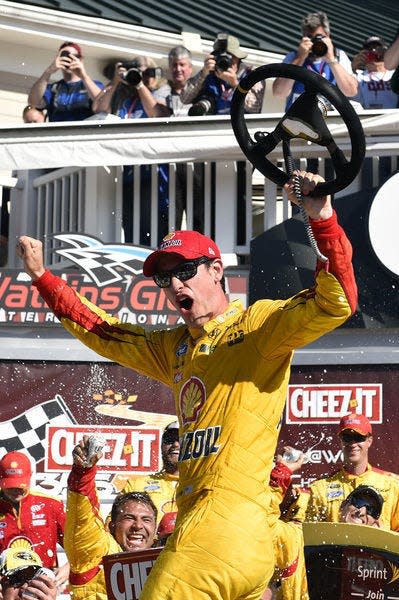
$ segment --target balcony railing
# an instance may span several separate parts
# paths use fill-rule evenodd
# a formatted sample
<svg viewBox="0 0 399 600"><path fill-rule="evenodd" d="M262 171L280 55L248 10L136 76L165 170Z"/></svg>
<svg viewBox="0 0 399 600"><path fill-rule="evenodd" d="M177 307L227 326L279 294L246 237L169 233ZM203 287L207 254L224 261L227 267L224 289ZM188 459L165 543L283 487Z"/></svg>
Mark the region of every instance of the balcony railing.
<svg viewBox="0 0 399 600"><path fill-rule="evenodd" d="M10 172L2 182L5 187L12 186L9 205L8 248L8 267L16 267L15 239L23 233L46 240L47 261L49 265L60 259L54 256L51 235L60 232L84 232L98 237L105 242L127 241L154 247L166 231L181 227L200 229L214 237L224 253L235 254L240 262L247 262L252 238L291 216L291 208L282 190L265 178L246 161L233 134L229 116L185 119L147 119L135 121L63 123L0 128L0 155L2 167ZM367 159L362 171L351 185L339 195L359 192L366 187L378 187L384 177L398 169L399 143L399 111L364 111L360 115L366 135ZM317 158L321 175L325 173L327 155L323 148L298 141L292 145L293 154L305 168L307 158ZM350 140L338 114L333 113L327 117L327 123L339 145L346 154L350 154ZM282 115L271 114L246 116L249 132L273 130ZM276 163L282 160L281 148L277 148L269 157Z"/></svg>

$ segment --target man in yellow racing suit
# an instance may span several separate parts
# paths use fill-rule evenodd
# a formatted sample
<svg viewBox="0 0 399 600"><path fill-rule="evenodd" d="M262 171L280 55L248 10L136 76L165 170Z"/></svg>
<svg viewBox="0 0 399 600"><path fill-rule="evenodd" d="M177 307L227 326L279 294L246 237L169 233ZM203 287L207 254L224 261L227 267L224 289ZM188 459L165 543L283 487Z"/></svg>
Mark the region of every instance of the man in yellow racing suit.
<svg viewBox="0 0 399 600"><path fill-rule="evenodd" d="M366 416L354 412L343 416L340 421L338 434L343 454L343 465L340 469L329 476L315 481L311 484L308 492L303 497L308 499L307 503L302 502L300 507L293 505L290 509L290 517L294 516L296 521L316 521L339 522L341 502L359 485L366 485L374 487L381 495L383 499L383 505L379 521L381 528L399 531L399 479L395 475L372 466L368 461L368 452L373 440L371 423Z"/></svg>
<svg viewBox="0 0 399 600"><path fill-rule="evenodd" d="M356 288L351 261L351 245L338 223L329 197L312 198L308 195L322 178L316 174L302 172L303 205L322 253L328 257L328 263L318 264L314 288L305 290L286 300L260 300L244 310L239 300L229 303L224 290L223 267L219 248L210 238L194 231L175 231L164 238L158 249L147 257L143 267L144 275L153 277L186 323L170 330L147 331L141 327L121 322L81 297L62 280L44 269L41 241L23 236L19 239L20 251L27 272L42 296L66 329L99 354L168 385L173 389L180 428L179 484L177 494L178 513L176 528L152 569L141 596L141 600L202 600L259 600L271 577L274 566L271 534L266 517L270 501L269 479L285 401L293 351L344 323L356 307ZM284 186L291 201L296 203L293 178Z"/></svg>
<svg viewBox="0 0 399 600"><path fill-rule="evenodd" d="M268 519L272 532L275 556L275 570L272 580L269 585L273 588L274 592L273 598L277 600L309 600L306 572L302 527L301 523L285 522L281 519L281 504L287 491L291 487L292 473L302 465L303 456L294 463L286 464L280 455L271 473L269 484L271 489L271 500Z"/></svg>
<svg viewBox="0 0 399 600"><path fill-rule="evenodd" d="M136 551L152 547L156 531L157 510L149 495L144 492L133 492L118 496L113 503L110 520L107 526L101 516L99 499L95 483L97 468L94 464L87 466L87 459L88 436L85 436L73 450L73 464L68 480L67 506L65 532L65 550L71 566L69 584L73 600L107 600L104 572L102 565L103 556L126 551Z"/></svg>

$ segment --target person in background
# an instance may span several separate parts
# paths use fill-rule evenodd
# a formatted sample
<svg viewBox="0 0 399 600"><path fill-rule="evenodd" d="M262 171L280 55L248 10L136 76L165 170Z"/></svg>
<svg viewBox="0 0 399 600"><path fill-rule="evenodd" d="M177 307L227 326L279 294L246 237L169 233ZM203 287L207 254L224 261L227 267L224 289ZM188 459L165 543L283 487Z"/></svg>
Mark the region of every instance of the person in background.
<svg viewBox="0 0 399 600"><path fill-rule="evenodd" d="M187 81L185 87L179 96L184 104L193 103L188 113L191 116L203 116L209 114L229 114L233 95L235 90L239 83L254 68L242 62L248 55L240 46L239 40L235 37L226 33L219 33L213 45L213 52L205 57L203 68L195 75ZM260 113L262 108L265 86L265 80L257 83L250 89L245 98L244 109L245 113Z"/></svg>
<svg viewBox="0 0 399 600"><path fill-rule="evenodd" d="M268 520L272 531L275 560L275 568L273 576L261 599L266 600L270 598L277 600L309 600L306 572L302 527L300 523L282 521L282 515L283 503L290 494L292 485L292 475L301 468L306 456L302 453L293 461L284 461L284 453L292 451L292 447L286 446L276 457L276 463L271 472L269 483L271 491L271 502L268 514Z"/></svg>
<svg viewBox="0 0 399 600"><path fill-rule="evenodd" d="M266 517L270 501L269 479L284 409L294 349L306 345L344 323L356 309L357 291L352 264L352 249L332 207L330 196L309 197L323 177L307 172L295 172L284 188L290 202L299 203L293 191L299 176L305 209L321 252L328 257L328 264L317 263L314 286L286 299L262 299L244 309L239 300L229 300L225 292L224 269L220 249L211 238L193 230L171 231L144 261L143 276L152 278L178 312L182 323L175 327L149 331L141 326L122 322L82 297L63 280L45 269L42 241L22 235L18 241L18 251L33 285L69 332L103 356L160 381L172 388L179 422L180 439L179 482L177 493L178 516L175 530L153 566L140 596L140 600L168 598L187 600L196 589L196 597L230 600L259 600L273 573L272 535Z"/></svg>
<svg viewBox="0 0 399 600"><path fill-rule="evenodd" d="M22 116L24 123L42 123L46 121L46 116L42 109L39 109L34 106L28 104L28 105L23 108Z"/></svg>
<svg viewBox="0 0 399 600"><path fill-rule="evenodd" d="M344 499L340 507L339 516L339 521L342 522L361 525L366 525L379 528L381 527L379 520L382 511L384 500L379 491L374 487L367 485L359 485Z"/></svg>
<svg viewBox="0 0 399 600"><path fill-rule="evenodd" d="M153 547L156 532L157 510L149 495L145 492L132 492L117 496L112 506L110 519L107 527L100 514L100 504L95 482L97 470L96 463L102 455L100 451L91 457L89 453L89 436L85 436L73 449L73 464L68 479L67 506L67 515L65 531L65 550L71 566L70 581L70 589L74 600L86 600L91 597L100 600L107 600L104 572L102 565L102 556L121 552L136 551Z"/></svg>
<svg viewBox="0 0 399 600"><path fill-rule="evenodd" d="M390 473L372 466L368 460L369 449L373 443L372 426L366 416L352 412L342 417L339 424L338 433L343 455L343 464L341 468L328 477L317 480L310 485L306 510L304 515L304 504L299 511L294 512L296 520L338 522L341 503L358 485L371 485L380 493L383 499L383 506L380 519L381 527L388 530L399 531L399 480Z"/></svg>
<svg viewBox="0 0 399 600"><path fill-rule="evenodd" d="M177 512L173 512L165 513L160 521L157 530L158 546L164 546L166 543L169 537L173 532L176 526Z"/></svg>
<svg viewBox="0 0 399 600"><path fill-rule="evenodd" d="M384 64L384 57L387 47L383 40L377 36L370 36L364 40L362 50L352 59L352 68L356 75L358 82L358 93L353 99L361 104L364 109L383 109L396 108L398 104L398 95L391 88L391 79L393 74L393 70L387 70Z"/></svg>
<svg viewBox="0 0 399 600"><path fill-rule="evenodd" d="M0 596L1 600L18 600L16 599L28 600L34 598L37 600L56 600L57 594L57 588L53 573L47 569L43 569L42 562L38 554L34 552L26 540L18 540L18 542L5 550L0 554Z"/></svg>
<svg viewBox="0 0 399 600"><path fill-rule="evenodd" d="M352 71L350 60L344 51L334 47L331 36L329 19L324 12L314 12L306 15L302 20L302 36L298 48L288 53L282 63L302 66L319 74L338 87L345 96L352 97L357 93L357 81ZM272 84L273 95L279 98L287 98L286 105L286 111L304 90L304 85L298 81L283 77L277 77Z"/></svg>
<svg viewBox="0 0 399 600"><path fill-rule="evenodd" d="M98 94L93 103L93 112L98 113L112 113L123 119L131 119L161 117L170 115L170 111L166 106L165 98L167 90L161 76L161 71L150 57L138 56L129 61L117 61L114 65L113 75L109 84Z"/></svg>
<svg viewBox="0 0 399 600"><path fill-rule="evenodd" d="M68 580L69 568L68 563L58 568L57 561L57 544L64 546L65 511L62 501L31 489L30 485L32 474L31 462L27 455L21 452L16 451L7 453L0 459L0 552L4 550L11 545L16 538L25 537L40 557L44 567L53 569L56 574L56 583L59 588Z"/></svg>
<svg viewBox="0 0 399 600"><path fill-rule="evenodd" d="M171 112L167 106L165 98L169 92L169 88L162 79L161 70L151 58L143 56L138 56L129 61L118 61L114 64L112 80L93 102L93 112L101 114L107 113L116 115L122 119L133 119L152 118L170 116ZM151 227L152 164L142 164L140 170L140 244L146 245ZM122 222L124 233L124 242L133 242L134 200L134 165L124 165L123 172ZM167 164L160 164L158 168L158 194L159 228L165 228L168 218L169 196L169 173ZM106 70L109 74L109 65Z"/></svg>
<svg viewBox="0 0 399 600"><path fill-rule="evenodd" d="M178 461L180 448L179 437L179 426L177 420L166 426L162 435L161 443L162 469L158 472L151 475L140 475L130 478L124 486L121 492L123 494L134 491L145 491L150 495L157 508L159 521L164 514L176 511L176 490L179 478Z"/></svg>
<svg viewBox="0 0 399 600"><path fill-rule="evenodd" d="M94 80L87 73L84 64L81 47L77 43L68 41L60 45L57 55L32 87L28 97L28 103L38 108L46 108L49 122L60 121L78 121L83 120L93 115L92 102L98 95L104 86L102 82ZM63 78L54 83L50 82L52 75L61 69Z"/></svg>
<svg viewBox="0 0 399 600"><path fill-rule="evenodd" d="M190 108L191 104L184 104L181 99L181 94L188 80L192 75L193 68L192 63L191 52L185 47L180 45L172 48L169 52L168 57L168 80L167 84L169 88L169 92L166 97L166 103L173 117L186 116Z"/></svg>

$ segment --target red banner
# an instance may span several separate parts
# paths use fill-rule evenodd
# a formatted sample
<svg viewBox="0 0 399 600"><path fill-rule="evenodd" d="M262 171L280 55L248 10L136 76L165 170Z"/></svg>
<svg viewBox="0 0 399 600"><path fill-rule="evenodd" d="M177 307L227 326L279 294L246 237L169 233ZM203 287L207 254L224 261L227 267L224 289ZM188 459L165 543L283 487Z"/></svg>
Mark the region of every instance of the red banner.
<svg viewBox="0 0 399 600"><path fill-rule="evenodd" d="M159 554L163 548L152 548L147 550L142 550L134 552L127 552L110 555L103 558L104 571L106 586L108 600L138 600L149 573Z"/></svg>

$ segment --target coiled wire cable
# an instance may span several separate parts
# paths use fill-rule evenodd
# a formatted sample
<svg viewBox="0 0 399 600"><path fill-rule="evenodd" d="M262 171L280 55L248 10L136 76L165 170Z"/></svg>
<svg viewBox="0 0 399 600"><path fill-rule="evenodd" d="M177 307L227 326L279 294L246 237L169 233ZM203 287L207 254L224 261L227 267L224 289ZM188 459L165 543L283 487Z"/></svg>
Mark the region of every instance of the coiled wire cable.
<svg viewBox="0 0 399 600"><path fill-rule="evenodd" d="M302 191L301 186L302 178L298 175L294 175L294 183L293 190L298 202L298 206L300 213L310 245L317 258L318 259L323 262L327 262L328 258L322 254L319 249L310 224L309 218L304 208ZM289 144L287 141L283 141L283 152L287 174L291 177L295 168L293 159L290 150Z"/></svg>

